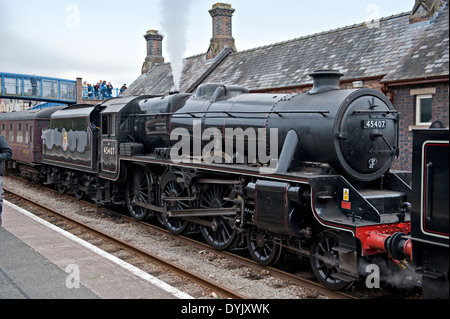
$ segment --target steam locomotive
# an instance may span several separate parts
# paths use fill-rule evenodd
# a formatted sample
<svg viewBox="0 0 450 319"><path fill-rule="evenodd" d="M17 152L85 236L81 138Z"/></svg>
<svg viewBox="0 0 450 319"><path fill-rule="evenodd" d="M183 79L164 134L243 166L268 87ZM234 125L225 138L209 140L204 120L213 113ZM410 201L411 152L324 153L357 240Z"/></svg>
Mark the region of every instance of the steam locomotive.
<svg viewBox="0 0 450 319"><path fill-rule="evenodd" d="M446 207L431 206L440 192L428 190L426 203L416 203L411 181L421 184L417 175L390 171L390 166L399 152L399 114L384 95L372 89L344 90L339 88L340 72L326 70L313 72L314 89L306 93L284 94L250 94L244 87L215 84L201 84L195 95L179 93L166 96L129 96L112 99L97 105L76 105L44 111L27 111L26 115L0 114L0 120L5 123L22 120L24 129L36 128L38 119L42 135L22 139L23 145L12 143L16 158L8 163L9 167L19 169L24 176L43 183L55 185L61 192L72 191L77 198L89 198L102 205L123 204L135 219L143 220L151 216L158 218L173 234L180 234L192 228L199 229L208 244L220 250L246 246L253 259L263 265L273 264L279 259L283 250L308 258L317 281L332 290L342 289L363 276L359 265L373 262L382 255L384 262L401 265L403 259L408 258L424 266L423 277L432 278L430 287L439 282L438 297L448 295L448 259L434 258L435 254L448 254L448 198L440 203ZM427 148L443 153L439 147L448 148L448 129L440 129L439 146ZM446 178L436 177L448 187L448 154L439 170L446 168ZM415 216L414 209L428 208L424 221ZM426 239L420 237L424 232L413 228L424 223ZM5 124L3 135L8 136L9 124ZM427 182L431 183L431 173L427 173ZM434 257L425 256L424 249Z"/></svg>

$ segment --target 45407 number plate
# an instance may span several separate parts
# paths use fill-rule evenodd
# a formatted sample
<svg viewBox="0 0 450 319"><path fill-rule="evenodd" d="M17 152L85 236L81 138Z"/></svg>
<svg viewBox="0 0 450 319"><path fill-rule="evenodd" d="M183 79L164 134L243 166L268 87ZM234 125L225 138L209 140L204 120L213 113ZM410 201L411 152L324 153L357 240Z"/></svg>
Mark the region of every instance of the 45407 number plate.
<svg viewBox="0 0 450 319"><path fill-rule="evenodd" d="M363 128L366 129L382 129L386 127L386 120L364 120L363 123Z"/></svg>

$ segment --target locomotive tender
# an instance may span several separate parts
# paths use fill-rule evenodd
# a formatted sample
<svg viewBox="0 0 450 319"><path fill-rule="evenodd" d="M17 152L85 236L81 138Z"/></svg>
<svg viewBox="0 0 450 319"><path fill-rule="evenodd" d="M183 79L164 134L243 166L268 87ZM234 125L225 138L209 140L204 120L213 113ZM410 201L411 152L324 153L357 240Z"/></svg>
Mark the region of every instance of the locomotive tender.
<svg viewBox="0 0 450 319"><path fill-rule="evenodd" d="M196 94L175 94L167 96L132 96L115 98L94 106L74 105L54 112L49 119L49 127L42 132L43 158L35 172L35 178L54 185L62 192L69 190L78 198L88 197L101 204L124 204L135 219L142 220L151 215L157 217L172 233L179 234L194 226L198 227L207 242L216 249L227 249L237 245L246 245L253 259L264 265L275 263L284 249L310 259L312 268L319 282L331 289L341 289L360 278L359 261L380 255L392 257L398 246L411 257L411 241L404 237L411 232L411 197L410 176L388 171L394 159L399 154L398 141L399 114L384 95L372 89L346 90L339 89L340 72L318 70L312 74L314 86L310 92L298 94L250 94L244 87L215 84L205 84L199 87Z"/></svg>

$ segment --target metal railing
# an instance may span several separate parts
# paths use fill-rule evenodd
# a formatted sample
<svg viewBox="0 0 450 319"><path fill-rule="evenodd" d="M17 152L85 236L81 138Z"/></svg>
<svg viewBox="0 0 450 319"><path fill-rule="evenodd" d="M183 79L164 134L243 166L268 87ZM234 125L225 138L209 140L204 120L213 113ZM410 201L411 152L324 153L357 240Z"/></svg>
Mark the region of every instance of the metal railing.
<svg viewBox="0 0 450 319"><path fill-rule="evenodd" d="M87 87L82 86L82 97L83 99L94 100L103 100L113 98L120 96L120 94L126 91L118 88L114 88L110 90L106 89L98 89L96 90L93 86Z"/></svg>

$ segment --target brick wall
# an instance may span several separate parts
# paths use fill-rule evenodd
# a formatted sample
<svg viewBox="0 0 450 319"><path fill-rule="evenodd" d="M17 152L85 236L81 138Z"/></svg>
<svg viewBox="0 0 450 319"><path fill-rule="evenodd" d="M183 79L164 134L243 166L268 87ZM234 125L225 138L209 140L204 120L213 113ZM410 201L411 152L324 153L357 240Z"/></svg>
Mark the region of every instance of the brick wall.
<svg viewBox="0 0 450 319"><path fill-rule="evenodd" d="M217 13L213 16L213 36L232 36L232 27L231 18L232 18L231 14L226 14L226 11L225 14L221 14Z"/></svg>
<svg viewBox="0 0 450 319"><path fill-rule="evenodd" d="M144 37L146 39L147 43L147 56L157 55L158 56L162 56L162 44L163 36L157 33L159 32L155 30L149 30Z"/></svg>
<svg viewBox="0 0 450 319"><path fill-rule="evenodd" d="M432 121L439 120L447 127L449 126L449 103L448 105L449 94L448 96L449 88L448 82L443 82L441 83L392 87L392 89L394 100L393 102L395 107L400 113L400 142L399 140L400 155L398 159L394 162L393 169L407 170L411 170L412 166L411 162L412 146L412 129L417 128L428 128L415 126L416 110L416 94L414 93L426 92L430 89L436 92L432 94Z"/></svg>
<svg viewBox="0 0 450 319"><path fill-rule="evenodd" d="M82 88L83 90L83 84L82 86L83 81L82 78L78 78L76 79L77 83L77 90L76 94L77 98L77 104L88 104L95 105L102 102L104 100L99 100L83 99Z"/></svg>

